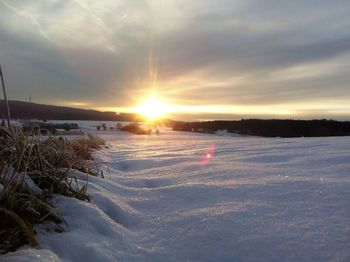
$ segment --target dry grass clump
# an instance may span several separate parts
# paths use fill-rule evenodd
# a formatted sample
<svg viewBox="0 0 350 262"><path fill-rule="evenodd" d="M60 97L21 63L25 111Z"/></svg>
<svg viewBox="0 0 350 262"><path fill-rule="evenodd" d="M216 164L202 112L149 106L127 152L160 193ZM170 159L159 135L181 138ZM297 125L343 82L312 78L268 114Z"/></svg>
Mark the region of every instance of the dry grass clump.
<svg viewBox="0 0 350 262"><path fill-rule="evenodd" d="M3 166L2 165L0 172L1 172L0 181L1 186L0 199L0 214L1 218L0 223L0 254L11 251L15 251L17 247L25 244L29 244L33 246L38 245L35 236L34 225L49 220L56 223L57 231L61 229L58 224L62 222L63 220L54 208L49 203L50 196L46 191L37 192L33 191L25 182L25 176Z"/></svg>
<svg viewBox="0 0 350 262"><path fill-rule="evenodd" d="M19 130L11 132L4 128L0 128L0 250L0 254L12 251L24 244L36 245L34 226L46 220L59 223L63 220L49 202L52 194L59 194L89 201L90 199L87 193L87 184L81 185L70 170L75 169L94 175L102 174L98 169L98 164L92 160L92 151L101 147L104 141L99 138L89 136L70 141L54 137L43 140L34 134L28 135Z"/></svg>

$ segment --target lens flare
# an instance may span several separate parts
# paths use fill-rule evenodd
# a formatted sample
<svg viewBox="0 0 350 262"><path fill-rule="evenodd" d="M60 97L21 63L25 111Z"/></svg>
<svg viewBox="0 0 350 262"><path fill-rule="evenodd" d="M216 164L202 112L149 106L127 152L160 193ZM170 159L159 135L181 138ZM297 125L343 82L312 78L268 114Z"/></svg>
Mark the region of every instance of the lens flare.
<svg viewBox="0 0 350 262"><path fill-rule="evenodd" d="M208 164L208 162L212 159L215 152L216 148L215 144L210 145L208 148L207 148L200 161L200 165L203 166L207 164Z"/></svg>

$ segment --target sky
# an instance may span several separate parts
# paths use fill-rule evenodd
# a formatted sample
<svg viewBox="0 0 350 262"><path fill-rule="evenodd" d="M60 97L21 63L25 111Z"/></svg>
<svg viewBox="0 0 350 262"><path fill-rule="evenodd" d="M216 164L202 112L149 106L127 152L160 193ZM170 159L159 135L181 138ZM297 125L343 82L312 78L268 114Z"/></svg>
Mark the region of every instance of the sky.
<svg viewBox="0 0 350 262"><path fill-rule="evenodd" d="M170 108L168 113L175 118L193 119L288 118L306 119L311 118L330 118L350 121L350 0L295 0L291 1L269 0L203 0L199 1L189 0L119 0L38 0L32 1L0 0L0 58L10 99L27 100L31 97L33 102L105 110L132 112L135 107L148 97L156 97Z"/></svg>

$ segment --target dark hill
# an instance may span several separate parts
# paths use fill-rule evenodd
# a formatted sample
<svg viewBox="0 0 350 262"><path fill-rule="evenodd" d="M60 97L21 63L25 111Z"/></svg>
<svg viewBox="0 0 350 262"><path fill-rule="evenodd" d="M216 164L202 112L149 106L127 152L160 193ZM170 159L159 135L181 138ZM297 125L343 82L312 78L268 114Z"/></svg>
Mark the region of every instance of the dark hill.
<svg viewBox="0 0 350 262"><path fill-rule="evenodd" d="M11 118L16 119L34 119L45 120L43 119L52 120L84 120L107 121L131 121L135 120L136 115L127 113L122 113L118 114L114 112L103 112L95 110L90 110L75 108L59 106L46 105L26 102L20 101L9 101L11 112ZM4 100L0 100L0 117L6 115L5 106Z"/></svg>

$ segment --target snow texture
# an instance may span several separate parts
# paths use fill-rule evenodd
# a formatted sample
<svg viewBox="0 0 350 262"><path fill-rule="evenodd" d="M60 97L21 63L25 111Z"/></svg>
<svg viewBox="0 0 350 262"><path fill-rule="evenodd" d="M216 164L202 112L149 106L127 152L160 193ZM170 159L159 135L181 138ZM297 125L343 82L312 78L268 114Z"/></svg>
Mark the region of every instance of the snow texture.
<svg viewBox="0 0 350 262"><path fill-rule="evenodd" d="M160 135L140 136L119 132L98 132L107 142L107 147L94 156L105 163L106 178L88 177L88 189L92 197L91 203L60 196L55 197L55 205L61 210L66 222L64 233L54 233L46 224L37 226L39 248L25 247L16 252L0 257L1 261L274 261L350 261L350 141L348 137L330 138L293 138L289 139L227 136L174 132L163 129ZM78 174L79 180L86 181L86 175ZM92 133L92 122L87 122Z"/></svg>

